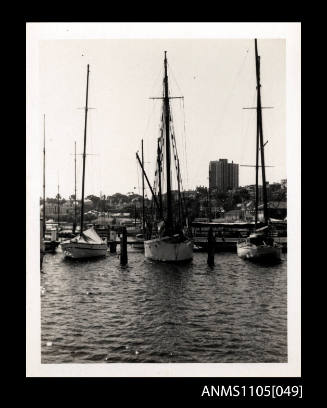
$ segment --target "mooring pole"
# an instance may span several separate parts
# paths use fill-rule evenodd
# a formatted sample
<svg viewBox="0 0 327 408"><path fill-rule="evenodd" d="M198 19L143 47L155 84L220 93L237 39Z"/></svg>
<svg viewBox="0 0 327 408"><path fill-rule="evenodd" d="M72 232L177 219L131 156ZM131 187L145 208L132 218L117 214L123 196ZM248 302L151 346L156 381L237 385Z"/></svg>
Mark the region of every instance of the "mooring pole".
<svg viewBox="0 0 327 408"><path fill-rule="evenodd" d="M109 243L110 253L116 253L116 251L117 243L113 241L112 241Z"/></svg>
<svg viewBox="0 0 327 408"><path fill-rule="evenodd" d="M107 244L110 249L110 253L116 253L117 242L116 241L116 235L115 231L111 230L109 225L108 224L107 233Z"/></svg>
<svg viewBox="0 0 327 408"><path fill-rule="evenodd" d="M214 238L212 227L210 227L208 233L208 240L207 244L208 256L207 262L209 266L214 266L214 262L215 246L215 236Z"/></svg>
<svg viewBox="0 0 327 408"><path fill-rule="evenodd" d="M127 232L126 227L123 227L122 232L120 239L120 263L121 265L125 265L128 263L127 246Z"/></svg>

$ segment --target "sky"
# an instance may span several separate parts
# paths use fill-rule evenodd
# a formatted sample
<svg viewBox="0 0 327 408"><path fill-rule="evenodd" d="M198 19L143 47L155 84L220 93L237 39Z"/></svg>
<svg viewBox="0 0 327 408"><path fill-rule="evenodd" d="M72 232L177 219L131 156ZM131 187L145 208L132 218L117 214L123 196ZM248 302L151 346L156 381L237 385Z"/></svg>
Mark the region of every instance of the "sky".
<svg viewBox="0 0 327 408"><path fill-rule="evenodd" d="M161 101L149 98L162 96L163 63L164 51L167 50L170 95L185 97L171 101L175 131L184 189L192 189L200 185L208 186L209 161L224 158L239 164L255 165L256 111L242 108L255 106L256 86L254 47L254 39L180 39L176 40L146 39L111 39L107 40L42 40L39 44L39 67L40 113L39 136L43 140L43 114L45 114L46 158L46 197L55 197L59 183L61 195L67 198L74 192L74 140L77 144L77 197L81 195L82 155L86 82L86 66L90 63L89 106L93 108L88 114L86 172L85 193L94 195L134 192L141 193L141 173L136 161L135 153L141 150L141 140L144 140L145 169L151 182L154 178L157 139L159 134ZM264 140L268 142L265 148L266 164L275 167L267 168L266 179L270 182L277 182L286 177L286 156L285 39L262 39L257 41L261 64L262 105L274 107L263 111L263 126ZM255 184L255 168L239 167L239 185Z"/></svg>

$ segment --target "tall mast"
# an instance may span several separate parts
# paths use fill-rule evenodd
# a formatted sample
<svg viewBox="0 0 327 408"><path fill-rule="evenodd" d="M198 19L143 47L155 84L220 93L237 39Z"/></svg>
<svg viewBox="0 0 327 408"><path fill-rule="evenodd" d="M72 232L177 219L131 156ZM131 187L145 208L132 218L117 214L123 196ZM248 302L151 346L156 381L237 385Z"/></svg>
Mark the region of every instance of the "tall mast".
<svg viewBox="0 0 327 408"><path fill-rule="evenodd" d="M161 155L160 142L160 138L158 138L157 154L158 172L158 187L159 205L159 218L162 219L163 217L163 210L162 195L161 176Z"/></svg>
<svg viewBox="0 0 327 408"><path fill-rule="evenodd" d="M85 116L84 135L84 139L83 160L83 164L82 183L82 187L81 208L81 214L80 233L84 232L83 231L84 211L84 194L85 174L85 170L86 150L86 146L87 126L87 122L88 102L88 94L89 74L89 64L87 64L87 76L86 95Z"/></svg>
<svg viewBox="0 0 327 408"><path fill-rule="evenodd" d="M263 196L264 214L264 220L266 224L268 220L267 194L266 185L265 167L264 148L263 138L262 117L261 95L260 72L260 57L258 54L257 43L257 39L255 39L255 48L256 66L257 88L257 122L259 126L259 132L261 157L262 179Z"/></svg>
<svg viewBox="0 0 327 408"><path fill-rule="evenodd" d="M59 187L59 178L58 180L58 184L57 189L58 187L57 202L57 207L58 211L57 212L57 217L58 229L59 231L60 215L60 202Z"/></svg>
<svg viewBox="0 0 327 408"><path fill-rule="evenodd" d="M46 214L45 203L46 203L45 196L45 113L43 116L44 137L43 156L43 238L45 238L46 228L46 217L45 219Z"/></svg>
<svg viewBox="0 0 327 408"><path fill-rule="evenodd" d="M74 222L76 226L77 220L77 207L76 203L77 197L76 178L76 140L74 143L74 172L75 186L74 191L75 195L74 204Z"/></svg>
<svg viewBox="0 0 327 408"><path fill-rule="evenodd" d="M210 179L208 182L208 221L211 222L211 204L210 189Z"/></svg>
<svg viewBox="0 0 327 408"><path fill-rule="evenodd" d="M170 121L169 102L168 85L167 62L166 52L165 50L164 67L165 71L164 84L164 101L165 121L166 141L165 139L166 147L166 169L167 173L166 177L167 179L167 210L166 231L167 235L172 234L173 230L172 210L171 193L171 166L170 159L171 161L170 152Z"/></svg>
<svg viewBox="0 0 327 408"><path fill-rule="evenodd" d="M144 192L144 174L142 171L142 228L143 234L145 231L145 209ZM142 141L142 165L144 169L144 159L143 142L143 138Z"/></svg>
<svg viewBox="0 0 327 408"><path fill-rule="evenodd" d="M256 138L256 176L255 195L255 226L257 225L258 219L258 215L259 195L258 174L259 170L259 135L260 129L259 120L259 116L257 112L257 119ZM259 94L257 94L257 110L258 112L259 100Z"/></svg>

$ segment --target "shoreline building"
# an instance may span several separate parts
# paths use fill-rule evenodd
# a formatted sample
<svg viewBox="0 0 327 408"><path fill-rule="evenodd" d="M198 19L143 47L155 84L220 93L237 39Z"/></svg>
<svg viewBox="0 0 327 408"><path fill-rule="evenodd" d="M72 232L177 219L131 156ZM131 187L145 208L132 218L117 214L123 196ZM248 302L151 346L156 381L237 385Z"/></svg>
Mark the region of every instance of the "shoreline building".
<svg viewBox="0 0 327 408"><path fill-rule="evenodd" d="M227 159L220 159L217 161L210 161L209 166L209 189L216 189L221 192L225 192L239 187L239 165L233 162L229 163Z"/></svg>

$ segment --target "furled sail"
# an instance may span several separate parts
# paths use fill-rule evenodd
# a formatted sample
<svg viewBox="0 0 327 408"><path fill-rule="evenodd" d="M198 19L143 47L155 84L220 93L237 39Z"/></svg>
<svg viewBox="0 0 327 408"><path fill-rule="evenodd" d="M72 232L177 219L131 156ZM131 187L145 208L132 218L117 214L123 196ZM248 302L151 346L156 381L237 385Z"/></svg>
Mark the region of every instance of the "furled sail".
<svg viewBox="0 0 327 408"><path fill-rule="evenodd" d="M85 240L85 242L91 243L100 244L103 242L102 240L93 227L86 230L81 234L81 238Z"/></svg>
<svg viewBox="0 0 327 408"><path fill-rule="evenodd" d="M84 231L78 236L70 240L70 242L88 243L91 244L101 244L104 242L103 241L99 235L97 233L93 227L90 228Z"/></svg>

